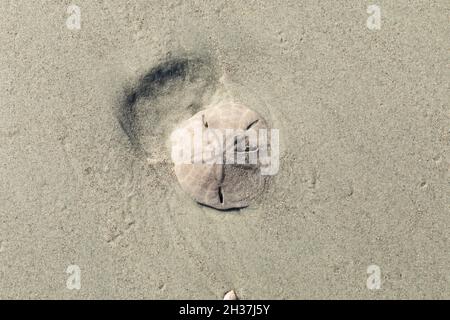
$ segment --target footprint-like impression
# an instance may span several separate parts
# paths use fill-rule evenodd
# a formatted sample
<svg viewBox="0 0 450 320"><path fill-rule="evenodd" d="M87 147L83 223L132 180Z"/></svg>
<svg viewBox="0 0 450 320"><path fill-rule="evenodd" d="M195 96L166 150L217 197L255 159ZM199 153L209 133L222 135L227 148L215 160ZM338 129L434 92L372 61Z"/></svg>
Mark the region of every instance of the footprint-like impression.
<svg viewBox="0 0 450 320"><path fill-rule="evenodd" d="M135 152L155 162L163 162L168 161L166 140L176 123L191 116L201 108L210 98L217 88L218 78L213 63L208 58L188 57L167 59L154 67L133 85L126 89L124 97L118 108L117 117L122 128Z"/></svg>

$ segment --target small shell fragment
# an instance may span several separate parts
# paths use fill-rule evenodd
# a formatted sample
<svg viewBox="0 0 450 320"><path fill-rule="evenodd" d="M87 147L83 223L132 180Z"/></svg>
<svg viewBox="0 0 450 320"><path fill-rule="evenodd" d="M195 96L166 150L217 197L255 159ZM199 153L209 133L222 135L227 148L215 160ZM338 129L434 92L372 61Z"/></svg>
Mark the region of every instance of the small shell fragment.
<svg viewBox="0 0 450 320"><path fill-rule="evenodd" d="M234 290L230 290L232 291L227 292L225 295L223 300L238 300L238 299Z"/></svg>

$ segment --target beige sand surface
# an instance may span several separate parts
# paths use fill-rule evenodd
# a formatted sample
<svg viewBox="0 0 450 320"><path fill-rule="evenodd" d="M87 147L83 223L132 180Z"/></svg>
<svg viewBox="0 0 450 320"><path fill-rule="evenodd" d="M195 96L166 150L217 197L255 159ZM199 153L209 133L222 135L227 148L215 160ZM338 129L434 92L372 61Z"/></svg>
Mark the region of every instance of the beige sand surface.
<svg viewBox="0 0 450 320"><path fill-rule="evenodd" d="M243 299L346 298L450 298L450 163L449 26L450 4L447 0L431 1L310 1L86 1L26 1L0 0L0 298L137 298L166 299L170 298L219 299L232 288ZM223 213L194 204L180 189L167 163L150 164L134 153L114 114L126 88L130 88L150 69L168 56L201 56L211 58L211 74L226 75L231 93L261 113L281 132L281 167L266 193L249 207L238 213ZM201 74L198 86L178 84L154 103L143 102L144 118L164 135L186 106L211 94L210 81ZM379 4L382 15L381 31L366 28L367 5ZM367 266L375 264L381 268L382 283L380 291L366 288ZM73 3L81 8L82 30L68 30L66 8ZM66 289L67 266L78 265L81 270L81 290Z"/></svg>

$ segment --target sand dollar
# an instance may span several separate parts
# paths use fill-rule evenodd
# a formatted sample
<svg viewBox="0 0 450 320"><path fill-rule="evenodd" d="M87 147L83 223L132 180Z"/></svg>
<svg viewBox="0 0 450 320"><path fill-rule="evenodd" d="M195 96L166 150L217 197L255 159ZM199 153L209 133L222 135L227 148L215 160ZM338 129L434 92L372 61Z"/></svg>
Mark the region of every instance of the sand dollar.
<svg viewBox="0 0 450 320"><path fill-rule="evenodd" d="M172 157L175 174L183 190L199 203L221 210L233 209L245 207L262 191L267 180L267 176L262 175L260 170L261 164L258 158L258 141L260 129L268 129L266 121L256 112L241 104L232 102L223 102L204 109L179 125L173 132L171 137Z"/></svg>

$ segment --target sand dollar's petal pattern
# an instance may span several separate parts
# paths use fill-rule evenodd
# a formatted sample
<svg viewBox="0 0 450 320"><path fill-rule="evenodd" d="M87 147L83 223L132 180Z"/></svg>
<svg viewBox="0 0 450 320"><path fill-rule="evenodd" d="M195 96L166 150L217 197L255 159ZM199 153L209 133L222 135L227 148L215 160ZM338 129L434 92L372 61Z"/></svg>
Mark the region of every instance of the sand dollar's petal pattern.
<svg viewBox="0 0 450 320"><path fill-rule="evenodd" d="M174 172L183 190L189 194L194 200L202 204L221 210L240 208L248 206L252 200L263 190L268 177L260 174L260 163L256 160L258 151L257 143L251 144L253 134L256 140L258 129L267 129L267 122L257 113L241 104L230 102L223 102L202 110L184 122L175 130L183 133L178 135L181 139L172 141L172 148L182 146L191 151L190 162L175 162ZM201 148L197 148L200 142Z"/></svg>

